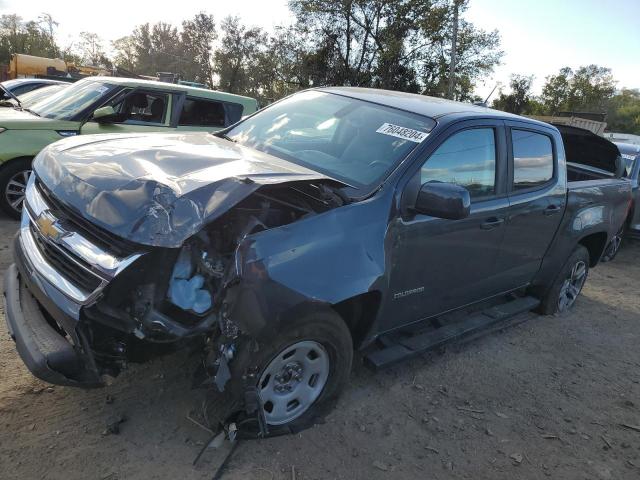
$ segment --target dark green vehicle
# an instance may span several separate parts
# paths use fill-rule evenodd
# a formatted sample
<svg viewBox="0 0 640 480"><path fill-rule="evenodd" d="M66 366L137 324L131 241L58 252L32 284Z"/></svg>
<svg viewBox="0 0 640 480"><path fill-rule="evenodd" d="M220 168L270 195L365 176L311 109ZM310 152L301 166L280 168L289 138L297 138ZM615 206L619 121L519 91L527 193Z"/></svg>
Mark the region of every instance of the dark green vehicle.
<svg viewBox="0 0 640 480"><path fill-rule="evenodd" d="M257 101L251 98L199 88L137 79L102 77L92 77L78 82L26 108L21 107L18 99L16 108L5 108L0 110L0 208L13 218L19 218L24 198L24 192L31 169L31 161L42 148L60 139L81 134L167 132L186 130L212 131L227 127L257 110Z"/></svg>

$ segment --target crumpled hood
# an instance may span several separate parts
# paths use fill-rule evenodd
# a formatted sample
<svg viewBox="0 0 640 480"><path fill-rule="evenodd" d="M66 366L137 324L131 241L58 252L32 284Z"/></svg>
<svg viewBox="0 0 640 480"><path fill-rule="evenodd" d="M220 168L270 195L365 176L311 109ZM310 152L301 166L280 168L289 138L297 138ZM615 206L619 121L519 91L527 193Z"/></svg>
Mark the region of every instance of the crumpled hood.
<svg viewBox="0 0 640 480"><path fill-rule="evenodd" d="M45 148L34 160L34 170L38 178L57 199L93 223L123 238L145 245L165 247L180 247L185 240L263 185L305 180L329 179L322 174L252 149L240 146L207 133L145 134L93 135L73 137L55 143Z"/></svg>

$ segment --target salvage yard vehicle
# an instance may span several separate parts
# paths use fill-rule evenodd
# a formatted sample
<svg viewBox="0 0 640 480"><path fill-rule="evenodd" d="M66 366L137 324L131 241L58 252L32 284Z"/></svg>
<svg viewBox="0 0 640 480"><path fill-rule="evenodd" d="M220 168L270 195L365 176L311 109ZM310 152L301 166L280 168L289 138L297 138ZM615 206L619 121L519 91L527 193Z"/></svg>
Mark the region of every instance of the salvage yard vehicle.
<svg viewBox="0 0 640 480"><path fill-rule="evenodd" d="M20 218L26 183L30 173L32 160L41 149L50 144L66 137L84 134L139 132L163 132L179 130L214 131L232 125L243 117L256 111L258 102L252 98L204 89L144 80L112 77L91 77L79 81L60 91L28 107L21 106L18 98L12 97L18 104L16 108L0 108L0 209L14 218Z"/></svg>
<svg viewBox="0 0 640 480"><path fill-rule="evenodd" d="M622 159L624 168L624 172L623 176L631 183L633 200L631 208L621 229L611 242L605 254L608 259L613 259L619 250L624 237L631 237L640 238L640 145L614 142L620 152Z"/></svg>
<svg viewBox="0 0 640 480"><path fill-rule="evenodd" d="M294 94L219 132L157 135L137 134L67 138L46 148L36 156L15 248L15 262L4 274L5 317L20 356L34 375L52 384L98 387L133 361L141 361L165 350L198 346L204 356L194 384L205 387L219 418L261 436L303 428L327 408L348 381L355 349L362 351L367 365L376 369L423 353L442 344L497 327L519 313L535 309L544 314L563 313L573 306L588 276L627 214L632 197L629 182L608 176L574 182L574 177L596 174L577 160L568 172L562 138L557 127L486 108L417 95L361 88L321 88Z"/></svg>
<svg viewBox="0 0 640 480"><path fill-rule="evenodd" d="M65 88L71 84L65 83L61 83L59 84L47 85L47 86L18 95L16 95L16 99L11 98L0 103L0 107L15 107L28 108L32 105Z"/></svg>
<svg viewBox="0 0 640 480"><path fill-rule="evenodd" d="M6 80L0 84L3 90L0 94L1 100L10 100L14 96L18 96L46 87L54 85L69 85L69 81L36 78L19 78L21 79Z"/></svg>
<svg viewBox="0 0 640 480"><path fill-rule="evenodd" d="M640 190L639 186L640 178L640 145L629 144L625 143L616 143L623 159L625 170L623 176L631 181L634 200L631 213L629 217L628 223L625 224L626 230L629 235L640 237Z"/></svg>
<svg viewBox="0 0 640 480"><path fill-rule="evenodd" d="M631 181L634 197L637 190L637 169L635 185L633 181L633 168L629 163L629 159L622 155L617 145L609 140L590 131L582 128L558 124L554 124L560 132L563 140L567 162L567 167L570 175L575 180L586 180L604 178L625 178ZM632 203L626 218L619 230L612 238L607 245L601 259L604 262L613 260L619 251L625 233L631 224L634 213L634 204Z"/></svg>

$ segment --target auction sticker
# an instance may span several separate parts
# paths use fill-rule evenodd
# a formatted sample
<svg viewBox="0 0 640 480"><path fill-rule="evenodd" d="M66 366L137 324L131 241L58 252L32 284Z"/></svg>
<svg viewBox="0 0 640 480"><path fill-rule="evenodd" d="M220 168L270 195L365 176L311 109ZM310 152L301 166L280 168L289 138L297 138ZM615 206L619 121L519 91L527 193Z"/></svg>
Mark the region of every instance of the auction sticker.
<svg viewBox="0 0 640 480"><path fill-rule="evenodd" d="M385 123L375 131L379 133L399 138L417 143L419 143L426 139L429 133L422 132L412 129L388 123Z"/></svg>

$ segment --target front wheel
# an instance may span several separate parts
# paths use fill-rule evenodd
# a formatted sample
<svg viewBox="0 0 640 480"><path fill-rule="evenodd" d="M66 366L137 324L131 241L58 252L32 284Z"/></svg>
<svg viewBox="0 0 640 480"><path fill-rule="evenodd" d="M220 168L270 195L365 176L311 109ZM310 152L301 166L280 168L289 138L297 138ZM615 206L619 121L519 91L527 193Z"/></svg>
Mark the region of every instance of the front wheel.
<svg viewBox="0 0 640 480"><path fill-rule="evenodd" d="M583 246L579 245L574 250L565 263L555 279L552 285L542 299L540 309L541 313L548 315L559 313L563 313L571 309L574 305L588 277L590 257L588 250Z"/></svg>
<svg viewBox="0 0 640 480"><path fill-rule="evenodd" d="M342 318L332 310L323 310L303 315L283 325L277 333L256 342L249 341L231 362L232 377L227 384L223 396L209 391L211 408L206 408L209 424L216 424L233 413L226 409L233 405L239 406L238 399L242 399L244 386L241 380L248 370L256 371L256 386L262 402L265 418L271 436L298 431L313 425L315 419L323 415L348 382L353 358L353 346L350 332Z"/></svg>
<svg viewBox="0 0 640 480"><path fill-rule="evenodd" d="M5 165L0 168L0 208L10 217L14 219L20 219L25 197L25 193L28 180L31 173L31 159L22 159L20 160L15 160Z"/></svg>

